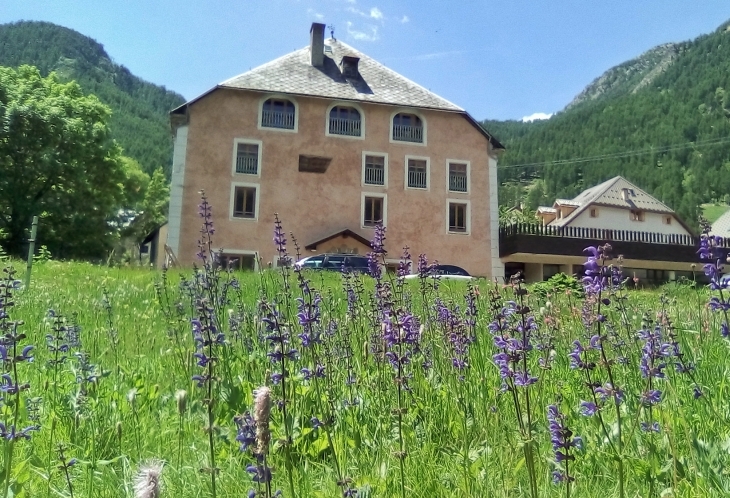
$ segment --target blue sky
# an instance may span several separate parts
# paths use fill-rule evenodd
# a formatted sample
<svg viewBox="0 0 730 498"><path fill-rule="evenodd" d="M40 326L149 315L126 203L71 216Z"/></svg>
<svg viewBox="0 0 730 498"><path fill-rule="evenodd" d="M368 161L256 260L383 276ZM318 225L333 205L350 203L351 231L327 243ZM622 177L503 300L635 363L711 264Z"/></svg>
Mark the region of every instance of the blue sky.
<svg viewBox="0 0 730 498"><path fill-rule="evenodd" d="M317 21L335 25L335 36L418 83L468 110L477 119L518 119L536 113L552 113L560 110L581 90L604 71L661 43L686 40L711 31L730 18L730 0L567 0L449 0L122 0L0 0L0 23L22 20L45 20L71 28L100 41L115 61L128 67L135 75L177 91L190 100L225 79L307 45L310 22Z"/></svg>

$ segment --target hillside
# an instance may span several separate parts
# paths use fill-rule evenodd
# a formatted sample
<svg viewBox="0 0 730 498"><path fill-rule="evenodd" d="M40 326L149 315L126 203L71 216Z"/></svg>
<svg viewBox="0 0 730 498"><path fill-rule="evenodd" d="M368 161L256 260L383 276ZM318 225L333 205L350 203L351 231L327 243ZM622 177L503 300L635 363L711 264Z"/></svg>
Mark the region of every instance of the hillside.
<svg viewBox="0 0 730 498"><path fill-rule="evenodd" d="M16 23L0 25L0 66L16 67L23 64L36 65L44 76L54 70L63 80L76 80L85 92L94 94L112 109L111 127L113 136L124 149L125 154L137 160L148 174L161 165L169 178L172 154L172 142L169 129L168 111L186 101L181 95L145 81L133 75L127 68L112 61L100 43L73 30L49 23L20 21Z"/></svg>
<svg viewBox="0 0 730 498"><path fill-rule="evenodd" d="M729 22L712 33L687 42L664 44L608 71L595 80L562 111L546 121L532 123L488 121L482 123L506 145L507 151L500 159L501 203L512 204L520 197L527 197L531 207L561 197L571 197L582 190L618 174L623 175L678 211L688 222L694 223L701 203L726 199L730 192L730 32ZM599 155L599 160L575 161L576 158L592 158ZM527 185L538 187L528 195ZM560 160L561 164L545 165Z"/></svg>

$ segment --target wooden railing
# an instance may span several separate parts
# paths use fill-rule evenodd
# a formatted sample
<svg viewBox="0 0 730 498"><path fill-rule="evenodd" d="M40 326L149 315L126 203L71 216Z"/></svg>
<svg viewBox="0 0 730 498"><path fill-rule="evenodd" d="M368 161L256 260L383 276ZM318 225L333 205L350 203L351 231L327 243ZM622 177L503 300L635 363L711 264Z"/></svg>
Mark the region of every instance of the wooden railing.
<svg viewBox="0 0 730 498"><path fill-rule="evenodd" d="M692 246L698 245L699 241L695 236L679 234L669 234L624 230L575 227L554 227L547 225L521 223L500 227L500 237L507 237L515 235L535 235L551 237L559 237L600 240L607 241L635 242ZM730 239L723 239L720 247L730 247Z"/></svg>
<svg viewBox="0 0 730 498"><path fill-rule="evenodd" d="M384 185L384 171L383 167L373 167L366 165L365 172L365 184L374 185Z"/></svg>
<svg viewBox="0 0 730 498"><path fill-rule="evenodd" d="M393 140L397 141L401 141L421 143L423 142L423 127L419 126L399 125L393 125Z"/></svg>
<svg viewBox="0 0 730 498"><path fill-rule="evenodd" d="M361 136L361 120L350 119L334 118L331 117L329 123L329 133L333 134L349 136Z"/></svg>
<svg viewBox="0 0 730 498"><path fill-rule="evenodd" d="M449 178L449 190L456 192L467 192L467 176L464 174L460 174L450 173Z"/></svg>
<svg viewBox="0 0 730 498"><path fill-rule="evenodd" d="M258 157L255 155L238 155L236 161L236 173L249 174L258 174Z"/></svg>
<svg viewBox="0 0 730 498"><path fill-rule="evenodd" d="M289 129L294 129L295 121L295 112L287 112L263 110L262 115L262 121L261 125L264 127Z"/></svg>
<svg viewBox="0 0 730 498"><path fill-rule="evenodd" d="M408 188L427 188L427 172L424 170L408 170Z"/></svg>

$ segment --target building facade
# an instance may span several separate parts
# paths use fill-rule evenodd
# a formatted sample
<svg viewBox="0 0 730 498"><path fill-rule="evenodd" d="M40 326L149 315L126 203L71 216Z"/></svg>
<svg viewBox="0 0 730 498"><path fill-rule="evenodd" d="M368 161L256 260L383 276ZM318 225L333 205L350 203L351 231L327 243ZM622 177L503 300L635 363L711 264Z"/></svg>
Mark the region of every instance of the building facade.
<svg viewBox="0 0 730 498"><path fill-rule="evenodd" d="M409 246L412 254L425 253L429 259L462 266L474 275L501 277L504 269L498 255L497 154L503 148L464 110L421 87L343 43L334 39L324 40L324 24L312 24L309 46L231 79L170 113L175 139L167 245L183 265L194 263L201 222L197 213L202 189L212 205L216 248L237 265L252 269L257 263L278 265L272 240L274 216L277 212L287 232L292 231L307 255L330 251L365 253L377 222L386 225L388 257L396 260L403 246Z"/></svg>

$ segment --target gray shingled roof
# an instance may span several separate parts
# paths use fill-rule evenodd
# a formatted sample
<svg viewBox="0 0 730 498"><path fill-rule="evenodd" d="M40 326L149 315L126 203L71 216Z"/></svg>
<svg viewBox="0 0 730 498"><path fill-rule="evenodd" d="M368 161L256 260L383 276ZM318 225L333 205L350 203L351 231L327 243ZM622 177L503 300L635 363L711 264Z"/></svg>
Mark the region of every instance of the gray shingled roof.
<svg viewBox="0 0 730 498"><path fill-rule="evenodd" d="M461 112L465 111L456 105L413 82L339 40L330 39L325 41L325 47L332 47L330 52L326 48L323 67L318 68L311 65L309 46L286 55L221 83L219 87L301 95L305 95L347 100ZM358 67L361 78L349 81L341 74L340 65L343 55L360 58Z"/></svg>
<svg viewBox="0 0 730 498"><path fill-rule="evenodd" d="M730 210L728 210L719 218L712 224L711 228L710 235L723 237L724 238L730 237Z"/></svg>
<svg viewBox="0 0 730 498"><path fill-rule="evenodd" d="M569 202L580 207L571 212L567 217L551 222L549 226L567 226L582 212L590 205L602 205L629 209L633 209L663 213L674 214L673 210L655 198L622 177L617 176L584 191ZM634 195L625 200L621 194L624 189L633 190Z"/></svg>

